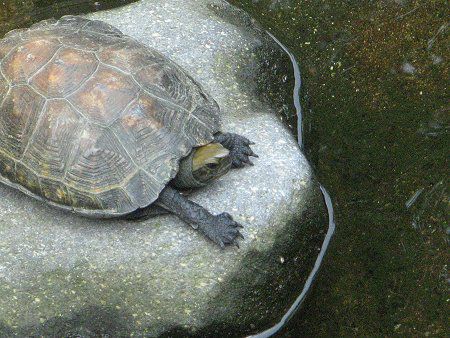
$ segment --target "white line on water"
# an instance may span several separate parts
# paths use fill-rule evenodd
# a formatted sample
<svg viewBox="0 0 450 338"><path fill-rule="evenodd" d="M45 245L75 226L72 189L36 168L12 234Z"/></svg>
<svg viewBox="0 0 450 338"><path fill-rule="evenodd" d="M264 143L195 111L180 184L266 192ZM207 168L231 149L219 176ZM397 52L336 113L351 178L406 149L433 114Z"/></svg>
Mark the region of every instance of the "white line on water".
<svg viewBox="0 0 450 338"><path fill-rule="evenodd" d="M283 49L290 58L293 68L295 83L294 82L293 96L294 104L296 111L298 119L297 124L298 142L301 149L303 150L303 139L302 116L302 111L299 94L301 86L301 74L299 66L294 55L290 52L288 48L284 45L273 35L270 32L266 31L267 34Z"/></svg>
<svg viewBox="0 0 450 338"><path fill-rule="evenodd" d="M279 323L272 327L258 334L249 336L246 338L265 338L270 337L275 334L283 328L301 306L312 286L316 278L330 242L334 234L335 230L334 211L331 198L330 196L324 187L320 185L321 192L322 192L328 213L328 220L329 224L327 233L325 237L319 254L316 260L313 268L305 283L305 284L301 293L289 309L283 316Z"/></svg>

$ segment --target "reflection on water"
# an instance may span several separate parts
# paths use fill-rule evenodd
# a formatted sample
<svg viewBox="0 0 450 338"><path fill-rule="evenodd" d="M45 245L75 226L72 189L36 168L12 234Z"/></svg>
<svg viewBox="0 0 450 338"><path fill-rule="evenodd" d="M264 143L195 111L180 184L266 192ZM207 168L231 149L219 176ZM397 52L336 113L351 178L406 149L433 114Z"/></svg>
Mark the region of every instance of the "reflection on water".
<svg viewBox="0 0 450 338"><path fill-rule="evenodd" d="M231 0L234 4L246 10L292 50L300 63L302 74L302 98L305 151L312 162L322 184L327 187L335 203L337 232L317 285L302 309L291 322L283 336L317 336L444 335L447 321L447 233L449 209L448 189L449 109L446 88L448 81L448 64L446 58L449 44L446 1L376 1L344 0L328 1L287 0Z"/></svg>

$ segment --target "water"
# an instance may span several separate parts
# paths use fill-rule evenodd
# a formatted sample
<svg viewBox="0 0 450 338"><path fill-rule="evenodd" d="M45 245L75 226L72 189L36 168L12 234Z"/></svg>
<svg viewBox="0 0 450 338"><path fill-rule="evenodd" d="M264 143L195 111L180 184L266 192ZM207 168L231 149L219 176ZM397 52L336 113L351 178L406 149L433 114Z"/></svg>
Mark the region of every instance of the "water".
<svg viewBox="0 0 450 338"><path fill-rule="evenodd" d="M448 150L449 110L445 93L448 76L448 29L445 15L448 4L444 1L427 2L399 0L369 1L232 0L231 2L247 11L288 48L299 62L302 73L301 101L303 109L303 121L297 128L292 121L292 128L299 131L305 151L313 164L320 181L326 186L334 201L338 230L315 286L301 309L290 320L280 336L334 336L427 335L444 336L447 321L448 199ZM0 1L0 35L13 28L23 27L47 17L88 12L122 4L126 1L28 1Z"/></svg>
<svg viewBox="0 0 450 338"><path fill-rule="evenodd" d="M447 321L448 191L449 107L445 93L448 80L448 28L445 14L448 8L446 1L369 1L233 0L232 3L246 10L291 50L299 61L302 75L303 137L305 151L312 162L320 181L327 187L335 203L337 233L314 290L281 336L340 336L423 335L444 336Z"/></svg>
<svg viewBox="0 0 450 338"><path fill-rule="evenodd" d="M71 15L79 14L112 8L129 3L134 2L133 0L113 0L103 1L81 0L64 0L60 1L52 0L6 0L0 2L0 36L2 36L11 29L27 27L35 22L52 17L58 18L64 15L73 14Z"/></svg>

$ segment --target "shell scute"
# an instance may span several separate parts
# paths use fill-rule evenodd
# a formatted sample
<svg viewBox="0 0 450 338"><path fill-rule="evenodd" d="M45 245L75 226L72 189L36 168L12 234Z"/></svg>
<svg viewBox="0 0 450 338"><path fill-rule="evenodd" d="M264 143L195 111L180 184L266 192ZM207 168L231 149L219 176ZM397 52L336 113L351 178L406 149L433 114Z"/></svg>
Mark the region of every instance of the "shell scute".
<svg viewBox="0 0 450 338"><path fill-rule="evenodd" d="M79 111L85 116L92 121L106 125L108 125L113 121L118 118L120 113L124 110L137 95L139 91L139 87L135 83L130 76L121 73L113 69L102 66L100 66L97 72L75 93L67 98L79 109Z"/></svg>
<svg viewBox="0 0 450 338"><path fill-rule="evenodd" d="M127 193L133 199L133 204L142 208L148 205L149 197L156 200L158 196L163 187L161 181L158 180L150 176L142 170L139 170L128 182L124 188Z"/></svg>
<svg viewBox="0 0 450 338"><path fill-rule="evenodd" d="M121 188L113 188L115 189L108 190L104 192L97 194L97 197L102 205L102 209L106 212L109 211L114 213L118 210L135 210L136 208L130 196Z"/></svg>
<svg viewBox="0 0 450 338"><path fill-rule="evenodd" d="M53 25L52 21L48 20L48 23L44 23L40 25L42 23L37 23L30 28L22 33L22 38L25 40L40 38L58 39L64 36L70 35L74 33L74 29L69 26L58 26L55 22Z"/></svg>
<svg viewBox="0 0 450 338"><path fill-rule="evenodd" d="M23 85L12 87L9 92L0 108L1 113L0 116L0 149L7 153L16 159L20 159L28 143L35 126L38 116L41 112L45 103L45 99L35 92L28 86Z"/></svg>
<svg viewBox="0 0 450 338"><path fill-rule="evenodd" d="M184 124L186 123L186 119L188 112L179 106L171 104L171 102L160 100L144 92L140 96L138 102L139 107L144 113L145 118L149 120L156 125L161 126L164 130L169 131L176 135L180 140L180 141L185 143L189 140L184 139L180 133ZM195 144L188 144L188 146L192 146Z"/></svg>
<svg viewBox="0 0 450 338"><path fill-rule="evenodd" d="M61 205L71 206L71 199L65 184L58 180L52 179L45 177L41 177L40 180L41 191L40 195L44 196L48 200Z"/></svg>
<svg viewBox="0 0 450 338"><path fill-rule="evenodd" d="M16 177L15 166L15 162L11 157L0 151L0 176L4 177L10 181L14 183L15 183L17 179Z"/></svg>
<svg viewBox="0 0 450 338"><path fill-rule="evenodd" d="M122 38L114 36L99 34L94 32L84 31L82 32L76 32L71 34L67 34L60 37L60 41L66 46L90 51L98 51L107 46L115 44Z"/></svg>
<svg viewBox="0 0 450 338"><path fill-rule="evenodd" d="M16 39L12 37L8 38L6 38L0 39L0 60L2 60L7 54L11 52L11 50L19 44L20 44L21 40L20 39Z"/></svg>
<svg viewBox="0 0 450 338"><path fill-rule="evenodd" d="M163 126L157 121L146 116L146 112L144 112L138 102L136 102L131 106L127 110L111 127L115 134L116 135L120 135L122 142L128 153L135 159L136 163L140 166L144 165L154 149L158 147L157 142L157 135Z"/></svg>
<svg viewBox="0 0 450 338"><path fill-rule="evenodd" d="M91 20L83 18L84 17L70 15L66 15L62 17L57 21L56 25L61 28L69 28L73 30L77 30L81 29L88 24Z"/></svg>
<svg viewBox="0 0 450 338"><path fill-rule="evenodd" d="M186 82L186 76L176 68L172 67L166 63L156 63L145 67L144 67L134 74L134 76L139 83L146 91L163 99L174 103L182 107L187 110L191 110L193 104L194 104L193 100L192 89Z"/></svg>
<svg viewBox="0 0 450 338"><path fill-rule="evenodd" d="M47 64L31 79L30 84L35 88L43 95L49 98L62 98L72 93L82 85L86 81L90 78L97 68L98 62L94 53L77 50L70 48L63 48L58 51L53 59Z"/></svg>
<svg viewBox="0 0 450 338"><path fill-rule="evenodd" d="M76 210L89 210L93 211L102 209L101 203L97 197L93 194L88 192L79 190L69 186L67 188L71 201L70 205Z"/></svg>
<svg viewBox="0 0 450 338"><path fill-rule="evenodd" d="M181 131L184 136L193 144L204 144L206 139L209 139L210 135L214 134L214 130L202 121L190 114L191 115L187 115L186 120L182 127Z"/></svg>
<svg viewBox="0 0 450 338"><path fill-rule="evenodd" d="M185 135L192 135L192 129L190 132L188 128L191 124L190 120L196 120L196 122L192 122L192 127L196 127L197 122L202 125L198 129L201 133L201 130L209 130L209 132L215 132L208 128L220 124L220 119L218 114L211 114L212 111L219 111L219 107L214 104L209 104L206 102L201 105L197 105L193 111L189 115L189 119L185 125L184 131Z"/></svg>
<svg viewBox="0 0 450 338"><path fill-rule="evenodd" d="M77 152L73 162L68 169L66 176L66 180L68 184L81 190L97 192L111 189L122 184L127 178L132 176L136 169L132 160L118 140L110 130L104 129L95 125L89 125L83 129L79 139Z"/></svg>
<svg viewBox="0 0 450 338"><path fill-rule="evenodd" d="M179 158L173 153L165 151L163 149L159 149L152 153L144 167L145 170L150 174L159 182L168 182L175 175L173 174L178 168L178 162Z"/></svg>
<svg viewBox="0 0 450 338"><path fill-rule="evenodd" d="M139 72L144 67L151 65L164 63L165 59L163 55L156 51L146 48L134 41L129 39L124 39L116 44L104 47L98 54L100 60L106 64L114 66L126 72L131 73Z"/></svg>
<svg viewBox="0 0 450 338"><path fill-rule="evenodd" d="M60 47L59 41L44 39L37 39L35 40L28 41L14 48L2 61L2 72L12 84L26 83L31 76L41 68L49 61L50 61Z"/></svg>
<svg viewBox="0 0 450 338"><path fill-rule="evenodd" d="M152 108L142 104L142 100L138 100L131 106L127 110L111 127L116 135L120 135L121 143L139 167L143 168L147 172L158 182L165 182L171 178L172 172L177 166L176 162L181 157L188 152L191 146L180 135L179 130L172 130L158 120L155 112L160 112L165 108L160 105L158 101L154 100Z"/></svg>
<svg viewBox="0 0 450 338"><path fill-rule="evenodd" d="M9 84L5 77L0 73L0 106L1 106L3 99L4 98L5 98L8 92L9 88Z"/></svg>
<svg viewBox="0 0 450 338"><path fill-rule="evenodd" d="M26 188L31 192L38 195L42 194L40 183L38 175L31 170L20 162L17 162L15 169L15 181L19 184Z"/></svg>
<svg viewBox="0 0 450 338"><path fill-rule="evenodd" d="M37 29L41 30L51 27L49 28L54 28L58 21L56 19L52 18L44 20L43 20L34 24L30 26L29 30L35 30Z"/></svg>
<svg viewBox="0 0 450 338"><path fill-rule="evenodd" d="M38 123L32 139L26 151L23 156L23 159L35 172L44 177L50 177L59 178L64 177L66 166L68 163L69 157L75 147L76 141L80 134L79 128L82 117L64 100L50 100L47 104Z"/></svg>
<svg viewBox="0 0 450 338"><path fill-rule="evenodd" d="M90 31L102 34L114 36L118 36L119 37L123 35L121 31L118 29L102 21L96 20L92 20L89 22L84 26L83 26L82 30L86 31Z"/></svg>

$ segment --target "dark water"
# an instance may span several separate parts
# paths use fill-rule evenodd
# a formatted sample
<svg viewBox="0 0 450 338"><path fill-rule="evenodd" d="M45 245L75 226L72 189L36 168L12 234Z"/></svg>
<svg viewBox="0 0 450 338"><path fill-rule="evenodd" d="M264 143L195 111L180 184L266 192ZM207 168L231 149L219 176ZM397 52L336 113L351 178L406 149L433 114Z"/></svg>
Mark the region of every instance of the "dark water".
<svg viewBox="0 0 450 338"><path fill-rule="evenodd" d="M64 15L72 15L85 13L117 7L135 1L131 0L106 0L100 1L82 0L9 0L0 1L0 36L2 36L7 32L12 29L30 26L32 23L52 17L58 18Z"/></svg>
<svg viewBox="0 0 450 338"><path fill-rule="evenodd" d="M303 109L302 137L305 150L319 178L333 197L338 230L316 285L303 307L280 336L290 337L343 336L415 336L419 335L444 336L446 331L448 302L447 262L449 257L447 236L449 208L448 189L449 110L447 90L448 80L448 46L447 1L384 0L380 1L352 0L341 1L325 0L233 0L229 2L246 10L291 50L299 61L302 74L301 98ZM104 9L123 4L128 1L10 1L0 1L0 35L13 28L22 27L44 18Z"/></svg>
<svg viewBox="0 0 450 338"><path fill-rule="evenodd" d="M269 0L233 0L232 3L246 10L267 29L290 48L300 62L303 84L301 92L305 152L311 161L320 180L329 190L335 204L337 233L316 285L303 307L280 336L296 337L337 336L415 336L420 335L445 336L448 317L448 284L447 280L449 199L448 194L449 116L448 93L448 3L444 1L416 1L396 0L374 1L352 0L343 1Z"/></svg>

